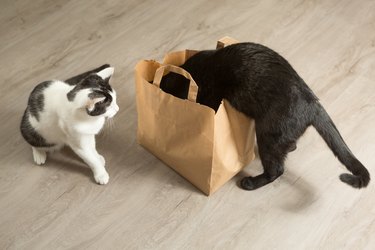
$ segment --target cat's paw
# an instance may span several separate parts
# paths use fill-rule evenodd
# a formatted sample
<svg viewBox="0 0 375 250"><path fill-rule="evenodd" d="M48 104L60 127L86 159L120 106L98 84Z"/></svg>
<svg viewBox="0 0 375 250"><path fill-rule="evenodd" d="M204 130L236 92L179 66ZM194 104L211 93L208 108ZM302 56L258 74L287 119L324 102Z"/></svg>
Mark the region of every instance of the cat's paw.
<svg viewBox="0 0 375 250"><path fill-rule="evenodd" d="M244 177L240 182L240 186L242 189L249 190L253 190L257 188L255 184L253 179L255 178L252 177Z"/></svg>
<svg viewBox="0 0 375 250"><path fill-rule="evenodd" d="M33 153L33 158L35 163L39 165L43 165L46 162L47 154L45 151L37 149L33 147L32 149Z"/></svg>
<svg viewBox="0 0 375 250"><path fill-rule="evenodd" d="M109 181L109 176L107 172L105 170L104 172L96 175L94 177L95 180L98 184L103 185L107 184Z"/></svg>

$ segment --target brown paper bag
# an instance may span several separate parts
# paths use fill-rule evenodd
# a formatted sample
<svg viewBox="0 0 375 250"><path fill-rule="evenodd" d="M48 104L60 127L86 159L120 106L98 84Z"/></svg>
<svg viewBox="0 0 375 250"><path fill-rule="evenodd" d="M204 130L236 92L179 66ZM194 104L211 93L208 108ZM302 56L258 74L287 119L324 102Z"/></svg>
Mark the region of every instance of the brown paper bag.
<svg viewBox="0 0 375 250"><path fill-rule="evenodd" d="M206 106L196 103L196 99L198 88L194 80L189 73L177 66L182 64L197 51L186 50L167 54L163 64L153 61L142 60L138 63L135 70L136 82L136 95L138 118L138 130L137 134L139 143L206 194L211 194L245 167L254 157L254 147L255 137L254 122L241 113L235 110L227 101L223 100L216 114L214 110ZM161 78L169 72L180 74L190 80L189 96L187 100L180 99L164 92L159 87Z"/></svg>

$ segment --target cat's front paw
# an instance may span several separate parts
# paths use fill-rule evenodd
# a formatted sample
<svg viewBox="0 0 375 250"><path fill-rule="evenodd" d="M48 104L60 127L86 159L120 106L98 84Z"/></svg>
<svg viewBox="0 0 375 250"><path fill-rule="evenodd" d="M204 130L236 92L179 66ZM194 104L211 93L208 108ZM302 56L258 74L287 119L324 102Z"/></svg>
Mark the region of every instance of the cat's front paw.
<svg viewBox="0 0 375 250"><path fill-rule="evenodd" d="M105 171L102 173L98 174L94 176L95 180L98 184L103 185L107 184L109 181L109 176L107 172Z"/></svg>
<svg viewBox="0 0 375 250"><path fill-rule="evenodd" d="M35 163L39 165L43 165L46 162L47 154L45 151L37 149L33 147L32 149L33 153L33 158Z"/></svg>

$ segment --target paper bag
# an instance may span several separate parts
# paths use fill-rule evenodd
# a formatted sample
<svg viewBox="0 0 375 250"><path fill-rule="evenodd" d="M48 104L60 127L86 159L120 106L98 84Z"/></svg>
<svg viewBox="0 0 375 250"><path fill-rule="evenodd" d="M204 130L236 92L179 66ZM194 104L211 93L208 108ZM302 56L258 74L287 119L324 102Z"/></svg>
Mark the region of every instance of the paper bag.
<svg viewBox="0 0 375 250"><path fill-rule="evenodd" d="M209 107L196 103L198 87L191 75L180 67L185 61L198 51L186 50L167 54L162 65L156 61L144 60L139 62L136 66L135 72L136 82L136 97L138 117L138 126L137 137L140 144L206 194L210 195L245 167L254 157L254 148L255 136L254 121L234 109L227 100L223 100L217 112ZM190 86L188 99L180 99L164 92L159 87L161 78L169 72L180 74L190 80Z"/></svg>

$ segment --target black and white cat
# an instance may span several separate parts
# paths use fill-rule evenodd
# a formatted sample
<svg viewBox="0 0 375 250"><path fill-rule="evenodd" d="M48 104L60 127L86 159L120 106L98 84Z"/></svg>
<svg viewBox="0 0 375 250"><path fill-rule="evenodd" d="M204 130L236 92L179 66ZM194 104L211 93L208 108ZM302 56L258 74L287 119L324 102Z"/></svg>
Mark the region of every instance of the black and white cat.
<svg viewBox="0 0 375 250"><path fill-rule="evenodd" d="M254 177L245 177L241 182L241 187L248 190L256 189L273 181L284 173L284 162L288 153L296 148L296 143L298 139L310 125L314 126L333 152L352 174L345 173L340 175L340 180L356 188L366 187L370 180L369 172L356 158L346 145L333 122L312 91L284 58L272 50L262 45L251 43L240 43L216 50L201 51L190 58L181 66L191 74L199 88L197 98L197 102L217 110L221 102L225 98L239 111L254 119L256 124L256 134L260 158L264 169L264 173ZM190 82L183 77L174 73L168 73L161 81L161 89L180 98L186 99Z"/></svg>
<svg viewBox="0 0 375 250"><path fill-rule="evenodd" d="M109 85L109 80L115 69L106 64L94 70L90 71L64 81L55 80L43 82L37 85L31 93L21 123L21 132L24 138L32 147L34 162L40 165L45 163L47 157L47 153L61 148L65 145L70 146L74 152L84 160L89 166L93 172L95 181L100 184L107 184L109 180L109 176L105 168L105 159L96 150L95 135L99 133L103 126L107 118L112 118L119 110L116 100L116 91Z"/></svg>

